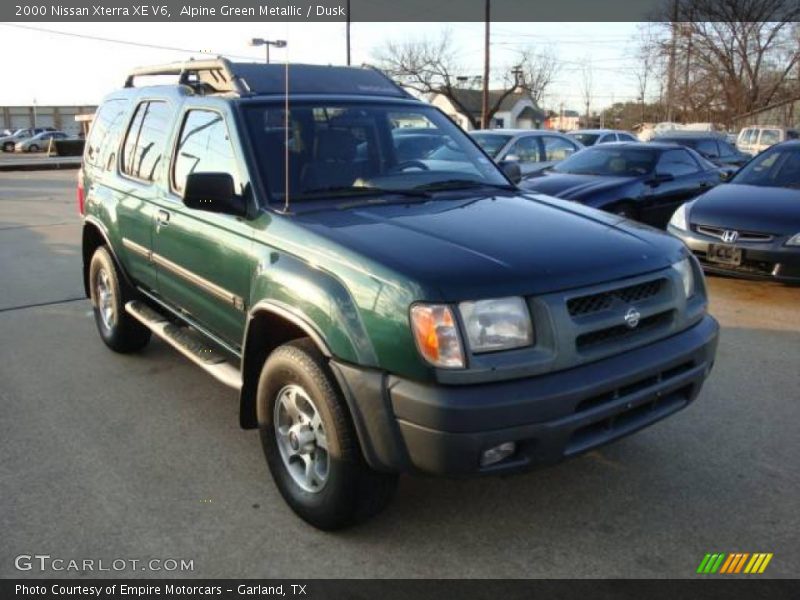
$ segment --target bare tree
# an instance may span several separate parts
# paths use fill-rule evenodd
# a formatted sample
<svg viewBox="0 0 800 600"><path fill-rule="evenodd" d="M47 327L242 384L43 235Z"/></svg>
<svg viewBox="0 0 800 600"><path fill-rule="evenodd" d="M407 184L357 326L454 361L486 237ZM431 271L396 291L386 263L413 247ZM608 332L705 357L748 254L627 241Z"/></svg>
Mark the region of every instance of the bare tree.
<svg viewBox="0 0 800 600"><path fill-rule="evenodd" d="M638 46L636 53L637 64L634 74L637 84L638 99L640 106L640 123L647 121L645 108L647 103L648 93L652 85L658 82L663 66L661 42L657 32L652 23L642 24L639 30Z"/></svg>
<svg viewBox="0 0 800 600"><path fill-rule="evenodd" d="M669 12L676 22L671 25L673 35L677 32L675 65L684 70L680 90L685 117L711 113L709 107L715 106L717 114L728 120L737 114L742 114L767 105L786 94L789 88L796 93L796 84L791 83L791 77L800 66L800 47L795 23L800 17L800 5L792 0L670 0Z"/></svg>
<svg viewBox="0 0 800 600"><path fill-rule="evenodd" d="M398 42L390 41L373 54L378 66L401 85L422 95L441 94L448 98L455 108L468 119L473 127L480 127L480 115L474 114L464 105L458 92L465 89L477 89L482 83L481 79L467 74L458 59L460 54L452 43L450 33L446 31L437 38L428 38ZM503 73L491 95L488 115L489 121L500 108L505 99L512 94L523 90L538 104L551 84L558 70L559 64L554 55L548 51L538 52L530 48L519 53L514 65L492 71Z"/></svg>

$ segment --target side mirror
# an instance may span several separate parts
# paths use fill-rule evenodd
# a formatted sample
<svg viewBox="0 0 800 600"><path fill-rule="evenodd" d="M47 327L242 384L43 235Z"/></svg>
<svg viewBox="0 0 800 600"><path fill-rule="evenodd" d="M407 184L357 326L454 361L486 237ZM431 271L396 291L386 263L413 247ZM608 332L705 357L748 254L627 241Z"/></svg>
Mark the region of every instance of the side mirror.
<svg viewBox="0 0 800 600"><path fill-rule="evenodd" d="M520 166L518 162L506 159L498 163L498 166L502 169L505 174L514 184L518 184L522 179L522 174Z"/></svg>
<svg viewBox="0 0 800 600"><path fill-rule="evenodd" d="M663 183L674 181L674 177L672 174L662 173L656 173L647 183L653 186L657 186Z"/></svg>
<svg viewBox="0 0 800 600"><path fill-rule="evenodd" d="M211 212L239 216L245 216L247 212L247 206L244 198L236 193L233 178L229 173L192 173L188 175L184 188L183 199L183 204L189 208Z"/></svg>

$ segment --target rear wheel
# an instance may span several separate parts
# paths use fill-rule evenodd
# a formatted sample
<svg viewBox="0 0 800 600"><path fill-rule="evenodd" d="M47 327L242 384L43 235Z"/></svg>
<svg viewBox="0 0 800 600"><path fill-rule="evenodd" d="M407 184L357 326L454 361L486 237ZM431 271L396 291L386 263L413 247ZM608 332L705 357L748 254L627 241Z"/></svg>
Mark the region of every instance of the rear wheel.
<svg viewBox="0 0 800 600"><path fill-rule="evenodd" d="M133 293L121 277L114 261L107 249L102 246L95 251L90 264L89 277L89 286L96 324L101 337L108 347L117 352L126 353L138 351L149 342L151 331L127 313L124 308L125 303L132 299Z"/></svg>
<svg viewBox="0 0 800 600"><path fill-rule="evenodd" d="M39 146L35 144L30 144L32 145L28 146L28 152L32 152L31 153L40 151L39 150Z"/></svg>
<svg viewBox="0 0 800 600"><path fill-rule="evenodd" d="M258 400L264 422L259 425L264 453L274 480L282 496L296 514L315 527L326 530L338 529L363 520L381 511L390 501L396 488L397 475L379 473L369 468L362 455L349 414L336 383L324 358L310 339L300 339L277 348L267 359L262 370L258 386Z"/></svg>
<svg viewBox="0 0 800 600"><path fill-rule="evenodd" d="M7 142L5 143L4 143L2 148L4 152L13 152L16 145L12 142Z"/></svg>

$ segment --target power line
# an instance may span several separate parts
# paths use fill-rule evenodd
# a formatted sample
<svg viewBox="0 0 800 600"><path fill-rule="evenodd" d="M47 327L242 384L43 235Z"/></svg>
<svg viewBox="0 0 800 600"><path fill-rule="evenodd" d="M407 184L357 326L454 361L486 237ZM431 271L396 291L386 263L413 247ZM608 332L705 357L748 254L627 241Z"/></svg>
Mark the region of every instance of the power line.
<svg viewBox="0 0 800 600"><path fill-rule="evenodd" d="M169 46L109 38L87 34L83 34L63 31L33 26L8 23L0 23L1 26L33 31L95 41L153 49L164 50L195 54L206 54L221 55L230 57L251 60L255 58L251 56L238 55L226 53L214 53L197 49L191 49Z"/></svg>

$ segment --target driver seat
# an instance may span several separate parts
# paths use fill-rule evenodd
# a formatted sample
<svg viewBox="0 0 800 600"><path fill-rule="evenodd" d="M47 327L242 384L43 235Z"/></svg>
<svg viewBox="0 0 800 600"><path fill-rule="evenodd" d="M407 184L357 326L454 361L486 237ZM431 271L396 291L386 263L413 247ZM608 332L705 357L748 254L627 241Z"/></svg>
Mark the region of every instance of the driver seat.
<svg viewBox="0 0 800 600"><path fill-rule="evenodd" d="M312 159L304 168L301 177L303 189L307 191L323 188L351 186L360 175L360 168L356 161L357 149L357 140L349 131L341 129L325 129L317 131L315 138Z"/></svg>

